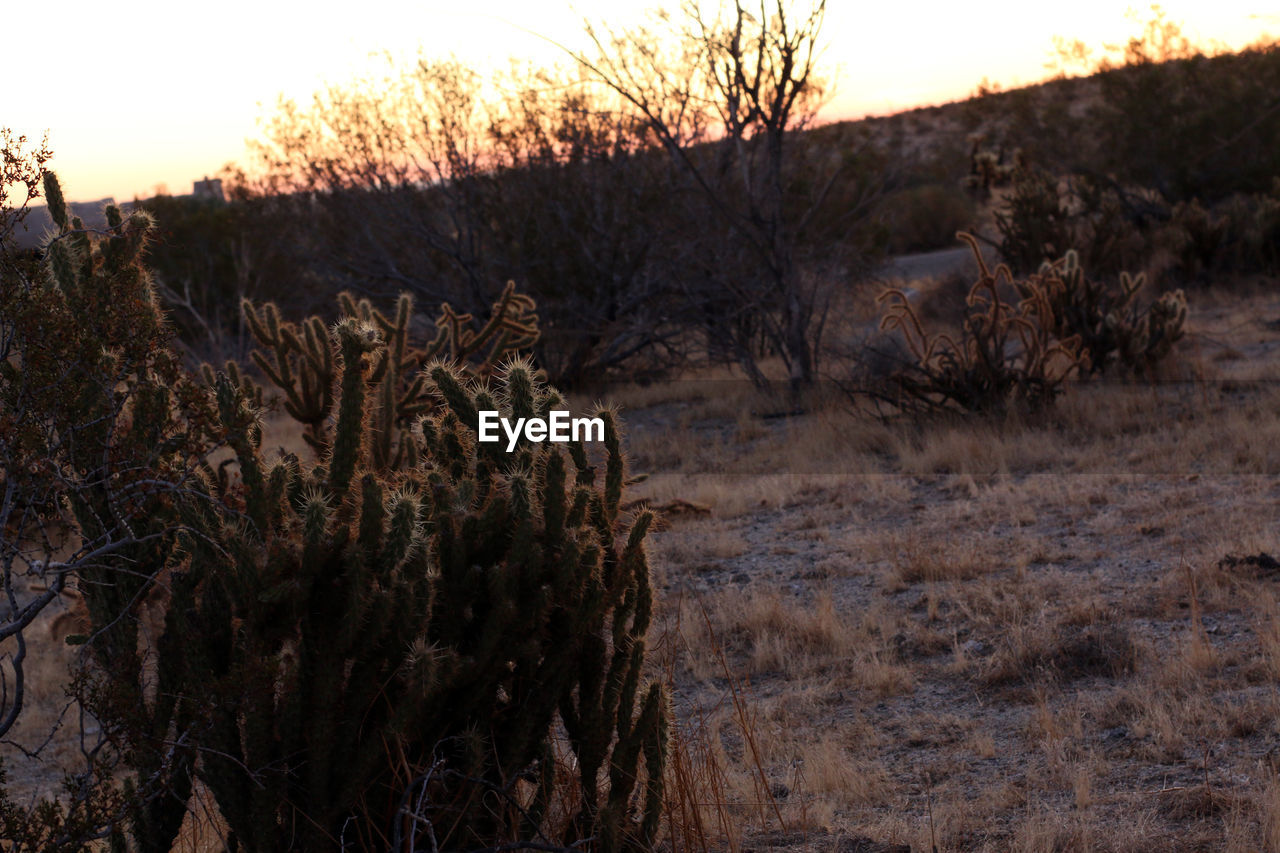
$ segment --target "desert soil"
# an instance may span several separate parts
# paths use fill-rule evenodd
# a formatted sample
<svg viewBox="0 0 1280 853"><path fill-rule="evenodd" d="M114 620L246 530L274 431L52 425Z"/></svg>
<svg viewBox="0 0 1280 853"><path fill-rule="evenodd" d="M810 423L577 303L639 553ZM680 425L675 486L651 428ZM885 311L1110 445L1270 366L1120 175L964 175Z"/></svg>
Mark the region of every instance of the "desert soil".
<svg viewBox="0 0 1280 853"><path fill-rule="evenodd" d="M707 832L732 848L886 849L939 850L1280 850L1280 694L1280 565L1258 555L1280 555L1280 421L1276 419L1280 299L1257 292L1243 299L1201 299L1175 367L1161 384L1097 382L1073 388L1051 414L1035 418L887 424L849 413L838 401L803 417L765 419L751 415L750 391L729 382L688 383L621 394L636 470L652 474L636 491L672 511L653 548L667 618L659 642L673 675L689 762L719 766L714 800L735 806L704 809Z"/></svg>

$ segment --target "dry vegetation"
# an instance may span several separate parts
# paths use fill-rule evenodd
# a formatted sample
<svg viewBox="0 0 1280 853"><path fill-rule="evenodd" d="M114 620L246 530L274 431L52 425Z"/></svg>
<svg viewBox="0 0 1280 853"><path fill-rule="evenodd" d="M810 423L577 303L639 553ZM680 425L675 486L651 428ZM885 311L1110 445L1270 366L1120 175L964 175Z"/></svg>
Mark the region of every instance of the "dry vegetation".
<svg viewBox="0 0 1280 853"><path fill-rule="evenodd" d="M870 851L1280 850L1280 588L1274 561L1223 558L1279 554L1280 390L1280 299L1263 289L1195 293L1189 333L1157 382L1076 382L1052 408L1038 414L890 421L854 409L838 387L817 388L805 415L794 415L726 369L704 371L679 381L618 388L607 395L623 410L635 483L629 497L665 510L652 557L661 599L655 663L674 688L677 710L666 833L678 849ZM75 652L42 631L39 664L29 676L28 716L1 751L18 794L53 790L80 747L68 737L26 760L70 710L64 681ZM903 282L931 322L956 323L954 278ZM178 850L221 850L219 818L199 793ZM263 447L306 453L297 427L281 417L267 422ZM843 308L841 334L854 335L872 318ZM52 632L66 607L43 615Z"/></svg>
<svg viewBox="0 0 1280 853"><path fill-rule="evenodd" d="M891 422L852 410L844 394L817 392L808 414L776 417L778 404L724 372L706 372L679 382L619 388L609 394L624 411L635 482L630 497L667 509L652 555L661 597L656 662L674 687L677 714L666 830L679 849L940 850L1259 850L1280 846L1280 588L1274 562L1223 559L1280 552L1280 426L1276 420L1280 300L1268 292L1197 293L1190 329L1160 383L1080 382L1044 414ZM74 649L42 654L28 684L30 712L4 751L16 792L51 790L79 747L70 739L23 761L68 710L64 681ZM179 850L220 850L216 814L193 814ZM280 420L268 422L263 446L304 452L297 430ZM945 319L953 288L914 281L929 315Z"/></svg>
<svg viewBox="0 0 1280 853"><path fill-rule="evenodd" d="M671 677L677 689L684 762L704 767L699 783L717 795L700 828L729 849L791 848L953 850L1259 850L1280 845L1280 734L1275 680L1280 671L1280 590L1271 564L1223 563L1223 557L1280 551L1275 371L1280 299L1259 294L1201 300L1166 383L1080 383L1047 415L920 424L882 421L852 413L834 397L808 416L763 419L768 404L723 377L620 391L636 470L651 474L635 491L660 506L679 499L655 545Z"/></svg>
<svg viewBox="0 0 1280 853"><path fill-rule="evenodd" d="M650 655L651 673L670 684L675 707L663 843L673 851L796 849L840 853L984 851L1280 850L1280 561L1280 361L1280 298L1270 280L1191 290L1187 334L1148 380L1064 378L1065 394L1033 412L1015 406L996 414L944 412L917 419L865 410L841 375L783 403L730 367L686 368L680 380L614 387L603 396L622 410L632 477L626 510L649 504L662 512L650 549L659 602ZM82 757L67 680L78 651L62 642L78 606L70 596L36 623L25 716L0 749L16 800L52 793ZM943 252L898 258L888 278L837 296L823 344L828 372L872 361L864 346L878 341L876 294L887 283L929 329L958 335L977 263ZM942 163L967 130L990 130L976 101L866 122L863 129L887 148ZM225 826L209 794L197 788L177 851L222 851ZM296 423L275 416L265 423L263 448L309 454ZM995 234L992 211L1010 198L1005 187L961 212L978 233ZM1095 81L1059 81L1034 94L1052 105L1055 90L1077 86L1069 119L1101 97ZM773 352L787 350L809 370L809 342L772 342ZM774 381L797 375L777 359L757 366ZM591 375L603 358L565 376Z"/></svg>

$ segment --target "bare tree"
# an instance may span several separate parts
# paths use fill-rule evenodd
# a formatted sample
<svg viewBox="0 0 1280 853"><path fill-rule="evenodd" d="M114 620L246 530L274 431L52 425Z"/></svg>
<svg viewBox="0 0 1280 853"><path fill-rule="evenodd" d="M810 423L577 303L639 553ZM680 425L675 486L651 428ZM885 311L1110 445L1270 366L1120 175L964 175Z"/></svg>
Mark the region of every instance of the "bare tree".
<svg viewBox="0 0 1280 853"><path fill-rule="evenodd" d="M406 289L430 302L451 298L467 310L482 310L492 299L492 283L485 280L483 194L488 169L480 147L484 126L479 77L456 62L419 62L382 80L359 80L318 93L306 107L285 99L265 124L263 138L254 144L259 194L294 195L304 202L303 212L320 232L313 246L341 287L384 297ZM443 286L443 271L466 282L461 291Z"/></svg>
<svg viewBox="0 0 1280 853"><path fill-rule="evenodd" d="M23 552L19 541L29 537L26 521L34 515L32 506L47 502L49 494L34 495L21 489L22 469L35 460L15 458L11 450L15 442L11 436L25 414L8 406L0 412L0 581L2 585L0 607L0 738L15 726L25 703L25 667L28 652L25 631L43 610L56 600L66 582L65 574L55 571L42 591L30 589L30 576L45 574L53 548L44 525L38 526L45 559L41 561ZM0 155L4 164L0 179L0 289L0 307L8 308L10 290L28 289L38 265L34 256L17 252L14 239L28 213L30 203L39 198L44 165L52 155L45 143L29 150L26 138L0 128ZM0 384L9 385L21 366L17 350L18 328L17 317L10 311L0 311ZM20 404L21 397L3 402Z"/></svg>
<svg viewBox="0 0 1280 853"><path fill-rule="evenodd" d="M516 70L498 82L503 95L493 111L489 133L499 181L501 212L495 211L495 249L510 260L506 272L543 299L546 332L538 358L558 380L571 385L642 356L650 366L661 366L684 360L688 324L680 315L671 263L683 224L671 216L670 165L655 152L645 124L632 112L600 99L573 71Z"/></svg>
<svg viewBox="0 0 1280 853"><path fill-rule="evenodd" d="M297 197L299 212L317 222L316 250L341 287L368 293L410 290L427 303L447 300L482 317L502 283L512 278L538 299L544 332L537 357L559 382L571 384L641 356L660 363L676 356L682 328L668 298L671 277L661 270L671 252L661 251L678 226L667 215L668 165L655 156L646 124L598 99L577 70L516 69L488 83L455 61L419 61L384 80L331 88L305 109L286 101L268 124L257 154L263 176L258 191Z"/></svg>
<svg viewBox="0 0 1280 853"><path fill-rule="evenodd" d="M861 152L800 136L812 127L827 89L818 62L824 2L802 12L782 0L768 0L755 9L740 0L710 18L691 0L678 19L662 18L658 28L615 32L588 27L596 49L566 70L517 70L488 82L456 62L419 61L382 79L329 88L306 107L285 101L267 123L258 154L262 191L296 198L298 211L315 222L315 247L338 286L381 296L407 288L427 303L446 300L483 315L500 285L511 278L539 300L544 332L537 356L558 381L571 383L626 363L664 364L685 357L698 345L714 359L735 361L763 385L762 353L780 354L795 389L813 381L833 284L859 261L854 229L879 187L857 169Z"/></svg>
<svg viewBox="0 0 1280 853"><path fill-rule="evenodd" d="M712 337L731 349L753 380L763 382L754 343L758 339L783 358L793 389L812 382L829 299L829 269L815 270L806 254L816 217L825 210L830 190L845 173L848 158L835 151L820 159L803 150L800 132L811 127L828 88L818 69L825 0L803 11L782 0L761 0L757 7L740 0L721 5L712 17L694 0L686 0L676 19L660 13L655 24L618 32L589 22L586 27L595 51L573 55L601 83L636 110L700 196L700 206L716 217L722 236L719 252L704 246L699 256L715 260L689 297L700 306ZM842 216L865 213L875 190L870 186ZM839 245L830 243L808 254L830 261ZM717 226L703 224L709 234Z"/></svg>

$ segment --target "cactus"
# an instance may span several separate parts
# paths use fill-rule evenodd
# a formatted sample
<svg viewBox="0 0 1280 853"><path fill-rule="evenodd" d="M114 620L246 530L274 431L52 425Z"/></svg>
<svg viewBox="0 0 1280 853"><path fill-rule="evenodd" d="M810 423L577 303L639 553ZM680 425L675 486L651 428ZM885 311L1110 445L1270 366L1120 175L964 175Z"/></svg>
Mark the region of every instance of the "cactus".
<svg viewBox="0 0 1280 853"><path fill-rule="evenodd" d="M0 390L21 389L30 408L5 413L4 450L52 462L49 475L76 523L88 558L75 564L92 625L79 693L130 774L101 764L109 803L126 803L102 819L113 850L169 851L179 830L197 773L215 799L241 850L482 846L522 839L555 846L591 838L602 851L651 847L662 804L669 699L642 669L653 600L643 542L653 516L623 517L620 507L625 468L616 418L607 410L604 449L523 442L512 453L477 441L476 411L487 408L527 416L565 405L525 361L498 359L537 336L532 301L507 288L482 328L445 306L434 341L416 351L407 342L412 303L402 298L391 317L347 297L337 325L283 323L273 307L249 310L269 353L259 362L321 451L317 461L266 457L261 448L262 391L234 365L198 384L180 368L142 262L150 221L110 208L101 234L69 216L53 177L47 192L58 229L47 247L44 286L3 291L18 344L15 358L0 361ZM149 647L136 617L162 578L170 596L158 642ZM217 443L233 456L215 468L204 456Z"/></svg>
<svg viewBox="0 0 1280 853"><path fill-rule="evenodd" d="M1006 154L1003 144L995 150L985 145L987 141L984 134L977 134L970 137L970 170L964 181L964 186L979 199L990 199L993 188L1007 186L1016 174L1024 169L1024 157L1021 149L1015 149L1009 162L1006 162Z"/></svg>
<svg viewBox="0 0 1280 853"><path fill-rule="evenodd" d="M914 360L889 377L889 390L869 389L870 393L903 409L972 411L1001 409L1013 403L1035 408L1051 404L1066 381L1088 368L1088 353L1082 350L1080 335L1061 336L1054 327L1052 303L1045 289L1036 282L1015 282L1009 268L1002 264L991 270L973 236L962 232L957 236L969 245L981 274L967 295L967 313L959 340L947 334L928 334L904 291L888 289L878 300L886 306L880 324L881 331L899 331ZM1022 298L1016 305L1005 302L1000 295L1001 285L1011 283L1022 292Z"/></svg>
<svg viewBox="0 0 1280 853"><path fill-rule="evenodd" d="M565 405L523 361L511 361L484 379L448 360L435 360L408 382L417 415L392 446L385 444L386 409L403 398L385 389L409 358L404 340L409 303L402 298L392 319L352 303L307 362L334 366L333 432L321 462L305 464L290 456L269 463L261 453L257 410L242 384L223 373L214 381L219 414L241 473L238 484L206 475L207 501L186 503L181 570L174 572L170 630L184 637L185 655L163 661L187 708L203 712L194 730L201 752L200 773L243 850L327 849L344 839L370 849L433 843L459 849L527 839L560 845L595 836L602 851L651 847L662 803L668 700L660 684L645 684L643 665L653 599L643 541L653 518L646 511L626 527L619 511L624 464L616 418L607 410L603 485L584 447L522 442L513 451L477 441L477 409L534 414ZM463 318L446 311L437 353L457 357L486 333L467 333ZM261 312L258 321L283 340L285 327ZM557 743L572 754L567 766L555 758Z"/></svg>
<svg viewBox="0 0 1280 853"><path fill-rule="evenodd" d="M357 300L348 293L339 294L339 305L343 316L375 329L385 342L367 380L378 387L379 404L374 424L383 439L374 449L378 467L396 467L413 462L405 455L411 446L398 437L413 419L428 409L424 381L418 369L436 358L466 366L471 375L486 376L506 357L535 343L539 335L533 299L515 292L514 283L509 282L492 308L491 319L477 330L471 314L459 314L447 303L442 305L435 338L420 349L411 348L408 340L413 308L412 296L401 294L393 317L382 314L366 299ZM298 324L282 321L278 308L270 302L260 307L245 299L241 307L255 340L270 353L254 352L251 357L270 383L283 393L286 412L304 426L304 438L320 454L328 452L336 368L324 322L314 315Z"/></svg>
<svg viewBox="0 0 1280 853"><path fill-rule="evenodd" d="M1037 273L1017 279L1004 263L991 270L972 235L961 233L956 235L969 245L981 274L966 299L968 310L959 340L947 334L929 335L904 292L892 288L879 297L885 308L879 328L900 333L914 361L896 370L889 378L889 389L868 388L870 395L905 409L972 411L1003 408L1014 401L1035 408L1052 402L1069 378L1091 375L1118 361L1135 371L1149 372L1183 335L1188 308L1182 290L1166 293L1144 311L1135 308L1136 298L1146 278L1122 273L1117 288L1086 278L1075 251L1042 265ZM1019 294L1017 305L1005 302L999 293L1003 284Z"/></svg>
<svg viewBox="0 0 1280 853"><path fill-rule="evenodd" d="M1186 298L1182 290L1166 292L1144 309L1138 307L1137 297L1147 281L1144 273L1134 276L1122 271L1115 287L1086 277L1075 250L1069 250L1060 259L1042 264L1037 274L1013 282L1024 298L1040 292L1047 300L1050 311L1047 316L1053 333L1061 337L1078 335L1089 356L1088 373L1101 373L1117 362L1133 372L1148 372L1170 353L1172 346L1183 336L1187 312Z"/></svg>

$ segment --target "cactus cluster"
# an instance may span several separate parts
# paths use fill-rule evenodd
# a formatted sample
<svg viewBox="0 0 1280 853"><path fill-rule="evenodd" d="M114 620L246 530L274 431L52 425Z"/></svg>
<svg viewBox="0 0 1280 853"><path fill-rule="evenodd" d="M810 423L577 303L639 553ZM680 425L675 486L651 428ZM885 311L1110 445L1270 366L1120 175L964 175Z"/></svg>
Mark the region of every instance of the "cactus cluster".
<svg viewBox="0 0 1280 853"><path fill-rule="evenodd" d="M1148 374L1183 336L1187 313L1186 297L1181 290L1165 293L1143 311L1137 307L1135 298L1145 283L1145 276L1122 273L1117 288L1086 277L1075 250L1042 265L1037 273L1017 278L1004 263L991 270L972 234L957 234L972 250L980 275L968 294L966 315L960 337L926 332L906 293L892 288L879 298L884 307L880 330L899 332L912 359L889 377L889 388L867 388L871 395L906 409L975 411L1001 408L1016 401L1034 408L1053 401L1068 379L1098 373L1117 361L1136 373ZM1011 290L1020 296L1016 305L1003 300L1001 289Z"/></svg>
<svg viewBox="0 0 1280 853"><path fill-rule="evenodd" d="M377 449L379 466L409 464L410 444L399 439L402 431L431 405L420 369L436 358L460 366L475 376L488 376L504 360L537 342L539 334L533 299L517 292L510 281L492 307L490 320L477 329L471 314L460 314L447 303L441 306L434 339L419 349L408 343L414 308L410 294L401 294L393 316L384 315L366 299L357 299L345 292L338 296L343 321L354 321L375 332L382 342L369 381L379 386L377 416L384 440ZM253 362L282 394L286 412L304 426L304 437L318 453L327 452L331 441L329 433L338 370L324 320L314 315L297 324L281 320L279 309L271 302L259 307L245 299L241 306L253 337L266 352L254 351Z"/></svg>
<svg viewBox="0 0 1280 853"><path fill-rule="evenodd" d="M343 840L364 849L399 849L408 844L463 849L523 839L559 846L594 837L601 850L648 848L655 837L662 800L668 701L660 684L646 683L643 659L653 599L643 541L653 518L645 511L627 525L619 510L625 466L615 417L606 409L603 459L580 444L521 443L512 453L476 438L478 409L525 417L565 406L526 363L515 359L485 379L438 360L409 384L424 403L391 450L383 444L389 365L405 365L405 299L393 320L355 309L321 338L310 332L336 376L332 432L320 461L267 460L260 449L259 413L240 382L222 373L215 379L218 410L240 470L238 481L206 476L207 501L189 502L167 631L184 638L183 654L160 659L166 677L198 719L191 729L200 754L198 771L243 850L330 849Z"/></svg>
<svg viewBox="0 0 1280 853"><path fill-rule="evenodd" d="M1089 372L1100 373L1116 362L1137 373L1146 373L1170 353L1174 344L1183 337L1188 304L1182 290L1166 292L1144 309L1138 306L1137 297L1147 281L1144 273L1134 276L1122 271L1116 286L1086 277L1076 252L1070 249L1062 258L1043 264L1037 274L1014 282L1021 295L1044 294L1051 310L1049 317L1052 330L1058 337L1078 336L1089 356Z"/></svg>
<svg viewBox="0 0 1280 853"><path fill-rule="evenodd" d="M967 312L960 337L926 332L906 293L894 288L879 297L885 307L880 330L900 332L913 359L889 376L889 389L868 389L872 395L889 401L902 410L971 411L999 409L1015 404L1036 408L1052 403L1066 381L1088 367L1089 359L1078 334L1060 335L1055 325L1052 303L1036 279L1015 283L1008 267L1002 264L991 270L972 234L958 234L972 249L980 275L967 296ZM1002 286L1012 283L1023 293L1017 305L1006 302L1001 296Z"/></svg>
<svg viewBox="0 0 1280 853"><path fill-rule="evenodd" d="M645 651L653 601L644 542L653 516L621 511L625 466L616 416L602 410L602 444L520 442L513 450L477 440L478 410L529 418L567 407L527 362L508 356L537 337L534 303L508 286L482 326L446 307L427 348L409 347L412 302L404 296L389 316L348 297L336 325L283 323L274 306L247 307L255 333L270 350L258 362L318 451L314 460L268 456L261 447L263 390L233 364L200 382L181 369L142 259L151 220L110 207L100 233L69 217L52 175L46 187L57 231L48 243L42 286L5 288L3 304L17 344L0 365L3 458L48 461L4 469L26 493L51 494L49 513L66 509L82 545L73 566L91 620L76 695L101 725L93 817L112 850L169 851L186 816L196 779L202 780L230 829L229 850L462 849L524 843L557 848L588 840L605 851L650 848L658 831L670 710L664 688L646 678ZM156 638L139 629L144 608L164 613ZM0 797L0 823L22 817ZM69 828L72 818L49 811L46 822ZM208 454L218 445L231 456L215 465Z"/></svg>

